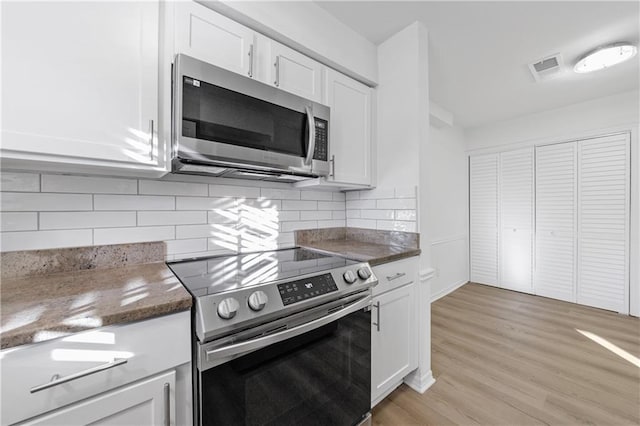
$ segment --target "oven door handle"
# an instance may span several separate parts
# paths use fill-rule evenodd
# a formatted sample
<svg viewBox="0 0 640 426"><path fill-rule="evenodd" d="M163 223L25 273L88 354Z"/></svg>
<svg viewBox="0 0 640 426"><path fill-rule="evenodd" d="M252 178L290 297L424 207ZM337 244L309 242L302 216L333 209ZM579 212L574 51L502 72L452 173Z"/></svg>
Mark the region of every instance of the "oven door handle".
<svg viewBox="0 0 640 426"><path fill-rule="evenodd" d="M206 351L207 362L216 359L230 357L249 352L271 345L316 329L346 316L370 305L372 299L370 295L367 296L357 301L350 304L339 310L322 317L287 330L231 345Z"/></svg>

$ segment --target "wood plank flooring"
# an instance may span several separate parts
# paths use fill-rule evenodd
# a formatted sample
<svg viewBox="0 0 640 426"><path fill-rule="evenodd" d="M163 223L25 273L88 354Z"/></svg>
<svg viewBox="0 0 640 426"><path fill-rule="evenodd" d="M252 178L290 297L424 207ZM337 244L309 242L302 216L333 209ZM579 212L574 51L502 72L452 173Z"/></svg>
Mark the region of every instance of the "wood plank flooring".
<svg viewBox="0 0 640 426"><path fill-rule="evenodd" d="M422 396L403 384L373 409L373 425L563 425L586 424L609 425L640 425L640 366L632 364L640 357L640 319L602 310L477 284L469 283L432 304L432 369L437 382ZM627 353L627 360L613 352L616 347Z"/></svg>

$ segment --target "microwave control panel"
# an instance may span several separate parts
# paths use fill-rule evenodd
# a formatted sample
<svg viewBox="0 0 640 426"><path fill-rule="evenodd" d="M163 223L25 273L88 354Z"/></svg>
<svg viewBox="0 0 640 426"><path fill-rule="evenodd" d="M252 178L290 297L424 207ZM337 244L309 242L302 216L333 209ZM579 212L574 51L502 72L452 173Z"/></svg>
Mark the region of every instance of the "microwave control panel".
<svg viewBox="0 0 640 426"><path fill-rule="evenodd" d="M327 161L328 157L328 123L326 120L315 118L315 139L316 139L314 152L313 159L323 161Z"/></svg>

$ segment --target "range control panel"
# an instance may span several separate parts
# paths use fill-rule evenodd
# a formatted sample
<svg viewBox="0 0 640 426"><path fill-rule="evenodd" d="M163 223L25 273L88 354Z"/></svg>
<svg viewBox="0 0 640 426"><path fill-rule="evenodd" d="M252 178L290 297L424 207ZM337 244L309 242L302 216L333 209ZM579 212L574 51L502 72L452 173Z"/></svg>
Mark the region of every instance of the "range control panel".
<svg viewBox="0 0 640 426"><path fill-rule="evenodd" d="M278 289L284 306L288 305L306 300L336 291L338 288L331 274L327 274L310 277L305 279L278 284Z"/></svg>

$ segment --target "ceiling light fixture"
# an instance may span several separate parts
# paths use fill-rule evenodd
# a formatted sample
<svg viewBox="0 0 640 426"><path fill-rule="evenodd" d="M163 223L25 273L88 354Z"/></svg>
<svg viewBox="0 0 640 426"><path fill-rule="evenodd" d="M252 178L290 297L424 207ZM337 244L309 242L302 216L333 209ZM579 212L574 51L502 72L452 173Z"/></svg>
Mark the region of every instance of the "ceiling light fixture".
<svg viewBox="0 0 640 426"><path fill-rule="evenodd" d="M577 73L588 73L610 67L628 60L634 57L637 53L637 47L630 43L624 42L620 42L600 47L582 57L574 67L574 71Z"/></svg>

